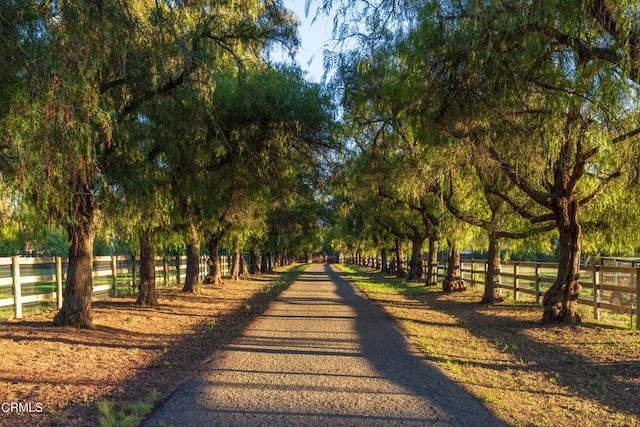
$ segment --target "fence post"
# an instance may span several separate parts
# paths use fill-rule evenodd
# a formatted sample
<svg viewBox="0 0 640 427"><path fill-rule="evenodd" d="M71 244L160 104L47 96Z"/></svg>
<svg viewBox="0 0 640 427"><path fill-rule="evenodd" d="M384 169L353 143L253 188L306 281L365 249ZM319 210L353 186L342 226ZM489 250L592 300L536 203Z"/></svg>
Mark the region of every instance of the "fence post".
<svg viewBox="0 0 640 427"><path fill-rule="evenodd" d="M62 283L63 279L62 270L62 260L60 256L55 257L56 271L56 282L57 288L56 297L58 310L62 308L63 300L63 294Z"/></svg>
<svg viewBox="0 0 640 427"><path fill-rule="evenodd" d="M518 292L519 286L519 276L518 278L519 272L519 262L515 260L513 267L513 279L514 299L517 301L519 297L519 290Z"/></svg>
<svg viewBox="0 0 640 427"><path fill-rule="evenodd" d="M22 310L21 291L20 270L19 257L15 255L12 259L12 267L13 271L12 274L14 297L14 304L15 318L20 320L23 316Z"/></svg>
<svg viewBox="0 0 640 427"><path fill-rule="evenodd" d="M594 264L592 267L592 275L593 297L594 319L599 321L600 317L599 300L600 300L599 296L600 292L600 281L599 266Z"/></svg>
<svg viewBox="0 0 640 427"><path fill-rule="evenodd" d="M536 303L540 304L541 291L540 286L541 288L540 273L541 269L541 265L538 261L536 264L535 271L535 277Z"/></svg>
<svg viewBox="0 0 640 427"><path fill-rule="evenodd" d="M473 257L471 260L471 287L474 288L475 288L475 274L474 267L475 261Z"/></svg>
<svg viewBox="0 0 640 427"><path fill-rule="evenodd" d="M112 287L111 291L112 297L116 297L117 295L117 259L115 255L111 255L111 261L112 283Z"/></svg>
<svg viewBox="0 0 640 427"><path fill-rule="evenodd" d="M636 267L636 305L635 309L636 321L636 330L640 330L640 322L638 321L640 314L640 267Z"/></svg>
<svg viewBox="0 0 640 427"><path fill-rule="evenodd" d="M136 290L135 289L136 285L136 257L137 256L133 255L131 257L131 261L132 269L131 267L132 275L132 289Z"/></svg>

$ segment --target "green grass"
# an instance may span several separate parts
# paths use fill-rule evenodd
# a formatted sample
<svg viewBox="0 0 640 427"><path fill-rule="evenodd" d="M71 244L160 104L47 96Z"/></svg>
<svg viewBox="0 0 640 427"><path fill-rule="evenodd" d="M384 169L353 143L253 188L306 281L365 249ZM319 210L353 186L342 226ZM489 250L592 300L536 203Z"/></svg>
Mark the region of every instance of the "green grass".
<svg viewBox="0 0 640 427"><path fill-rule="evenodd" d="M148 398L131 404L127 403L119 405L116 405L108 401L101 401L97 403L99 415L99 427L131 427L139 425L145 416L149 414L158 400L158 395L156 391L152 390Z"/></svg>
<svg viewBox="0 0 640 427"><path fill-rule="evenodd" d="M41 281L43 282L28 283L24 283L21 285L22 295L26 296L30 295L51 293L57 291L57 285L55 281ZM132 293L135 289L130 285L132 278L131 274L118 275L118 295L127 295ZM113 280L112 276L93 277L93 286L111 285ZM13 290L11 285L0 288L0 299L13 297ZM161 284L160 277L158 280L160 286Z"/></svg>
<svg viewBox="0 0 640 427"><path fill-rule="evenodd" d="M337 264L336 267L351 281L366 290L372 290L378 292L397 292L403 294L429 293L442 289L439 287L426 287L423 282L410 283L402 279L396 279L384 277L382 273L373 272L363 267L343 264Z"/></svg>
<svg viewBox="0 0 640 427"><path fill-rule="evenodd" d="M425 287L423 282L409 283L405 280L386 277L381 273L373 271L364 267L342 264L336 265L350 280L363 289L378 292L396 292L402 294L428 293L441 291L441 286ZM579 304L578 311L584 321L626 329L635 329L637 321L636 317L628 313L622 314L602 309L600 311L600 320L594 320L593 307L585 304ZM506 300L501 304L514 305L536 305L535 296L520 292L518 301L513 298L513 287L511 278L503 279L502 294ZM532 268L526 267L521 267L519 274L534 274ZM540 293L541 297L551 285L546 283L541 285ZM483 284L476 284L475 292L481 293L484 288ZM529 282L520 280L519 287L522 288ZM550 274L551 269L547 271L542 274ZM591 290L585 289L583 295ZM535 289L535 283L531 284ZM527 268L532 271L526 271ZM504 270L510 272L513 270Z"/></svg>

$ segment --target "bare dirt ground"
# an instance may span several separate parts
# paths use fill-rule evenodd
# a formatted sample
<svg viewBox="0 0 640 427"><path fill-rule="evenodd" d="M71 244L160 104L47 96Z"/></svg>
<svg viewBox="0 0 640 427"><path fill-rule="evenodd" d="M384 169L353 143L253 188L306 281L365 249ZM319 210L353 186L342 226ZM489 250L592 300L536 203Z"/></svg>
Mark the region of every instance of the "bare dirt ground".
<svg viewBox="0 0 640 427"><path fill-rule="evenodd" d="M113 298L94 303L94 330L55 328L51 324L55 309L28 315L24 320L0 323L0 426L98 426L98 402L105 400L116 402L133 402L148 399L154 389L160 400L183 382L197 373L214 351L242 332L246 323L260 313L275 296L275 292L267 290L278 275L266 275L261 277L235 282L226 282L221 286L202 285L200 294L183 294L179 287L160 288L159 308L142 308L134 305L134 296Z"/></svg>
<svg viewBox="0 0 640 427"><path fill-rule="evenodd" d="M471 289L465 292L445 294L440 287L427 290L421 283L410 284L375 273L361 270L347 276L357 281L368 297L382 307L415 346L446 375L465 388L507 424L517 426L640 426L640 332L587 320L577 326L547 325L541 324L542 308L535 304L507 302L491 306L480 305L482 289ZM385 286L372 285L376 282L384 282Z"/></svg>

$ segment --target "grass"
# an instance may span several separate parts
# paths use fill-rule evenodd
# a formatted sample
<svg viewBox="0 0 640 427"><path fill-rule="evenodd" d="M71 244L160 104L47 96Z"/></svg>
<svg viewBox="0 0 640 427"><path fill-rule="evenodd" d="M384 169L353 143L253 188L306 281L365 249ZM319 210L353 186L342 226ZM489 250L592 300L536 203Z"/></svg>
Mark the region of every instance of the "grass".
<svg viewBox="0 0 640 427"><path fill-rule="evenodd" d="M583 324L577 326L545 325L541 324L542 308L538 303L511 300L492 306L479 305L484 288L480 286L462 293L444 294L439 287L426 288L422 283L410 283L354 266L341 266L347 277L387 313L427 362L434 365L446 376L464 388L507 424L517 426L575 425L588 426L621 425L640 425L640 333L628 330L628 316L626 325L591 321L587 315Z"/></svg>
<svg viewBox="0 0 640 427"><path fill-rule="evenodd" d="M131 427L139 425L145 416L149 414L158 400L158 395L154 389L147 399L135 402L131 404L126 403L124 404L116 405L111 402L104 400L97 403L99 415L99 427Z"/></svg>

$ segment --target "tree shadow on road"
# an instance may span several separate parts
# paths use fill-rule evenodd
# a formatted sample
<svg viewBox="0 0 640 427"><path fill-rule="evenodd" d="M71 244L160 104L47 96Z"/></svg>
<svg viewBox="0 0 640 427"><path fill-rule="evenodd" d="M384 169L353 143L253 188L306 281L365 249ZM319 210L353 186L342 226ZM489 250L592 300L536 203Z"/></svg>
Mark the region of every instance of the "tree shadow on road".
<svg viewBox="0 0 640 427"><path fill-rule="evenodd" d="M337 292L344 302L356 310L356 328L363 354L381 375L417 395L422 396L435 407L441 410L450 417L451 425L504 425L482 405L463 389L445 376L438 370L424 361L422 357L410 347L403 335L395 328L384 313L364 296L355 291L354 287L342 274L335 271L328 264L324 270L337 285Z"/></svg>

